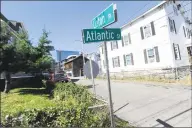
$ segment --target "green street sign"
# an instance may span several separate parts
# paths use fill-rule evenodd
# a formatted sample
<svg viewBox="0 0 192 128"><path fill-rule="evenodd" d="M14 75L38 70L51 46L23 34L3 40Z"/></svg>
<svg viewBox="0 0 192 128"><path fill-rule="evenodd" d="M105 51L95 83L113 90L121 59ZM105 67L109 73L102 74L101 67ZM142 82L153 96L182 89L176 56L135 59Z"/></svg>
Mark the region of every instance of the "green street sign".
<svg viewBox="0 0 192 128"><path fill-rule="evenodd" d="M111 4L110 6L103 11L97 16L92 20L92 24L93 28L102 28L107 26L117 21L117 14L116 9L117 11L116 6L116 4Z"/></svg>
<svg viewBox="0 0 192 128"><path fill-rule="evenodd" d="M111 41L117 40L121 40L121 29L119 28L110 28L106 29L83 29L82 33L83 35L83 43L85 44L95 42Z"/></svg>

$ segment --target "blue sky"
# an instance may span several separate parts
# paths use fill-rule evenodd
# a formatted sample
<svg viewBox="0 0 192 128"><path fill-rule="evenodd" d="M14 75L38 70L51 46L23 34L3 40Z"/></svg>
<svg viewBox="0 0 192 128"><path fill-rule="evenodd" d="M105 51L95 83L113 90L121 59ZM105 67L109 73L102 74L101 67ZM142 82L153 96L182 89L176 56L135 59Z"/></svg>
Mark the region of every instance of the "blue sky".
<svg viewBox="0 0 192 128"><path fill-rule="evenodd" d="M84 28L92 28L91 24L91 20L98 14L112 3L117 4L118 22L109 27L120 27L128 22L132 19L141 14L152 7L161 2L159 1L3 1L1 4L1 12L10 20L14 20L18 21L23 22L34 45L36 45L44 27L51 32L49 39L52 40L52 44L56 50L77 50L81 51L81 42L75 42L75 40L81 40L81 30ZM99 42L95 44L90 44L84 45L84 53L88 53L99 50L98 49ZM52 52L53 57L56 58L56 53ZM141 11L137 11L141 9ZM130 18L134 14L134 16Z"/></svg>

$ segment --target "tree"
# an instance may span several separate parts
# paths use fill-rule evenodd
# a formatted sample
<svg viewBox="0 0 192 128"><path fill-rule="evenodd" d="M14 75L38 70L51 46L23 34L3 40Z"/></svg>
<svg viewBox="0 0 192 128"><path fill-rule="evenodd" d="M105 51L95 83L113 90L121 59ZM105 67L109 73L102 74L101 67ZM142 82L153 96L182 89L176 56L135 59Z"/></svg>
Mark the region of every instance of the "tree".
<svg viewBox="0 0 192 128"><path fill-rule="evenodd" d="M10 87L10 68L11 64L15 59L14 60L15 56L15 51L14 46L11 42L13 41L13 37L12 33L11 33L6 25L7 24L1 23L1 27L0 38L1 36L0 45L0 73L3 73L3 75L5 79L5 92L7 93Z"/></svg>
<svg viewBox="0 0 192 128"><path fill-rule="evenodd" d="M52 59L50 52L52 50L54 50L54 47L50 45L51 41L49 40L48 39L48 35L49 33L44 30L42 35L39 40L38 46L36 47L33 46L28 38L28 34L24 32L18 33L17 35L17 39L14 35L13 32L10 31L8 26L6 24L2 23L1 27L1 31L0 38L1 36L0 45L0 73L4 73L5 83L5 88L4 92L8 94L10 87L10 82L11 76L10 78L11 73L15 73L20 71L29 72L39 72L50 68L51 67Z"/></svg>
<svg viewBox="0 0 192 128"><path fill-rule="evenodd" d="M48 35L51 33L47 32L44 28L43 31L42 35L39 39L39 42L37 48L36 46L37 56L37 60L35 64L36 64L36 68L39 69L40 72L45 71L43 70L49 69L51 68L53 61L53 57L52 59L50 51L54 50L54 47L50 45L52 41L51 42L48 38Z"/></svg>

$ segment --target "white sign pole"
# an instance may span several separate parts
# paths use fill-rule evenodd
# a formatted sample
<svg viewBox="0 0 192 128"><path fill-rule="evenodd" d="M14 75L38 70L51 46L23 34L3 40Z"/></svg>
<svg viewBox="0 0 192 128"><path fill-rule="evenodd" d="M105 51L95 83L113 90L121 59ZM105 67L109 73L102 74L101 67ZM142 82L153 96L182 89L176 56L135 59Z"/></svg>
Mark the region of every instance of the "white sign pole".
<svg viewBox="0 0 192 128"><path fill-rule="evenodd" d="M94 79L93 74L92 61L90 56L90 68L92 80L92 85L94 90L95 96L96 98L96 92Z"/></svg>
<svg viewBox="0 0 192 128"><path fill-rule="evenodd" d="M107 42L104 42L104 54L105 52L104 56L105 55L106 73L108 85L109 97L109 105L110 111L111 125L112 128L115 127L114 118L113 113L113 109L112 96L111 91L110 80L109 69L108 62L107 47Z"/></svg>

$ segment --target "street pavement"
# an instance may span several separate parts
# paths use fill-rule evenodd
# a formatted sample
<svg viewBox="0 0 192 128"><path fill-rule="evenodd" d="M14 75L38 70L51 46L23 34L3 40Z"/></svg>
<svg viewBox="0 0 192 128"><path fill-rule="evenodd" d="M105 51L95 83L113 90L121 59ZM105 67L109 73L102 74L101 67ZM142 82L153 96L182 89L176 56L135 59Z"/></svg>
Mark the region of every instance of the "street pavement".
<svg viewBox="0 0 192 128"><path fill-rule="evenodd" d="M192 93L191 86L168 85L152 84L137 83L131 82L111 81L112 98L114 105L114 114L123 119L127 121L132 125L138 127L162 127L166 126L161 124L156 120L161 120L174 127L192 127L192 104L191 99L192 99L191 95ZM103 97L104 99L108 101L108 89L106 80L95 80L96 88L96 94ZM89 86L92 85L92 80L80 79L77 83ZM93 88L88 88L93 92Z"/></svg>

